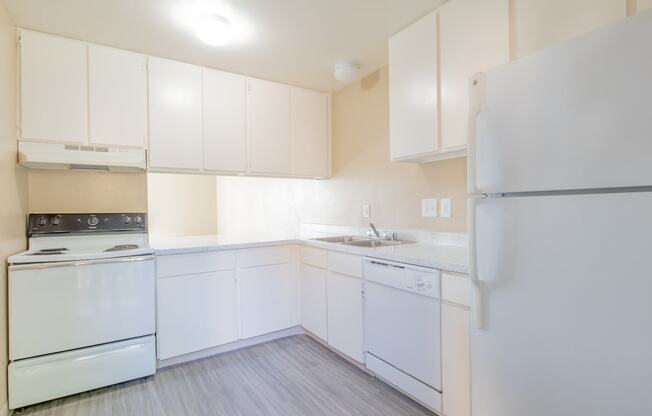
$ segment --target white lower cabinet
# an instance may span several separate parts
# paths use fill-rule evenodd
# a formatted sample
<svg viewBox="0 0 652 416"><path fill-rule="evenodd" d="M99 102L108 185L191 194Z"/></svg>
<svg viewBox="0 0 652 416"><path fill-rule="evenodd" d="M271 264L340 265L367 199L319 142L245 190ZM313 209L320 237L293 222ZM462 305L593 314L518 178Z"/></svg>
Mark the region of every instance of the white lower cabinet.
<svg viewBox="0 0 652 416"><path fill-rule="evenodd" d="M238 319L236 270L228 271L214 272L163 278L158 279L157 287L158 319L157 339L159 359L166 359L238 340Z"/></svg>
<svg viewBox="0 0 652 416"><path fill-rule="evenodd" d="M363 315L362 292L362 280L358 278L330 271L329 270L327 278L328 343L332 347L349 357L361 363L364 361L363 346Z"/></svg>
<svg viewBox="0 0 652 416"><path fill-rule="evenodd" d="M327 274L326 270L306 264L300 265L301 285L301 323L303 327L314 335L325 341L327 340Z"/></svg>
<svg viewBox="0 0 652 416"><path fill-rule="evenodd" d="M295 286L289 263L247 268L239 270L240 306L241 338L249 338L289 328L294 325L294 316Z"/></svg>
<svg viewBox="0 0 652 416"><path fill-rule="evenodd" d="M157 284L157 339L158 359L164 360L219 346L243 339L271 333L298 325L298 284L295 277L293 250L292 246L271 246L238 250L221 250L183 254L157 255L156 262Z"/></svg>

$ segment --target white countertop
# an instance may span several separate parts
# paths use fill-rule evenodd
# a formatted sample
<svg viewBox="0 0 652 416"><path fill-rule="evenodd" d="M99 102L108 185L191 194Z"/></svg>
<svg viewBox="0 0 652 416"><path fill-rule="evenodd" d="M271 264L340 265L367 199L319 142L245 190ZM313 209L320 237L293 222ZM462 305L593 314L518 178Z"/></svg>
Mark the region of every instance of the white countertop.
<svg viewBox="0 0 652 416"><path fill-rule="evenodd" d="M207 235L180 237L150 237L150 246L157 255L165 255L248 248L292 244L304 244L315 247L352 254L405 263L420 266L461 273L468 273L468 257L467 248L462 246L451 246L426 243L410 243L398 245L372 248L351 246L337 243L331 243L312 240L310 236L301 236L277 234L267 235L263 234L257 235L244 234L240 235Z"/></svg>

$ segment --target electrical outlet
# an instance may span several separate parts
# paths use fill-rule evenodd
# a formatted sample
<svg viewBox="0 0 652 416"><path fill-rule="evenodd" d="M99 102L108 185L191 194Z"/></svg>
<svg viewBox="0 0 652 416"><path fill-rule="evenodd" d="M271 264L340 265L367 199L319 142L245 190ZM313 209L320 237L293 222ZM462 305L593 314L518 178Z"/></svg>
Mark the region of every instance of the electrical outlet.
<svg viewBox="0 0 652 416"><path fill-rule="evenodd" d="M365 204L363 205L362 206L362 214L363 218L370 218L370 206L369 204Z"/></svg>
<svg viewBox="0 0 652 416"><path fill-rule="evenodd" d="M440 203L441 203L440 211L442 219L443 218L451 218L452 214L452 202L450 198L442 198Z"/></svg>
<svg viewBox="0 0 652 416"><path fill-rule="evenodd" d="M437 217L437 206L438 202L436 198L432 198L428 199L422 199L422 217L435 218Z"/></svg>

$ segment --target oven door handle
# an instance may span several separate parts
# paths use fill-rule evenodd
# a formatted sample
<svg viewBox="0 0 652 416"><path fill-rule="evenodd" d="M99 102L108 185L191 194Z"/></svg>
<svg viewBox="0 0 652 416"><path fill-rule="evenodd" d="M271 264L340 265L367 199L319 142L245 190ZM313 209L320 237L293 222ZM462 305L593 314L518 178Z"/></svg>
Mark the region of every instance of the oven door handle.
<svg viewBox="0 0 652 416"><path fill-rule="evenodd" d="M19 270L25 270L46 269L60 267L69 267L91 265L103 264L126 263L154 260L154 255L147 255L145 256L137 256L89 260L73 261L66 261L58 262L21 264L11 265L9 268L10 271Z"/></svg>

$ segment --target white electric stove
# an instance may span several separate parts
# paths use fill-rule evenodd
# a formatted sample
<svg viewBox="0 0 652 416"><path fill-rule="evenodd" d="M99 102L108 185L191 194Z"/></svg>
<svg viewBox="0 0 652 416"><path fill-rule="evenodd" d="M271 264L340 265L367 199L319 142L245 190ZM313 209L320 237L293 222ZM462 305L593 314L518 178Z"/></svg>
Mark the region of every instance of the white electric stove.
<svg viewBox="0 0 652 416"><path fill-rule="evenodd" d="M9 405L12 409L153 374L155 369L155 279L153 251L148 246L146 213L126 214L30 214L28 227L29 249L8 259L9 265L8 299L9 307Z"/></svg>

